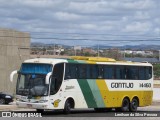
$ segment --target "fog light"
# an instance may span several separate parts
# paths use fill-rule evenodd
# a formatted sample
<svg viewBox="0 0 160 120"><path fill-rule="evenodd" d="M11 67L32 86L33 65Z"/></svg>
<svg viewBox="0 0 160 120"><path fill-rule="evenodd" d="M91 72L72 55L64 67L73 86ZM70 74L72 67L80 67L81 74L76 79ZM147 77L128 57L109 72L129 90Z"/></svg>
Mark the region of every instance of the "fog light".
<svg viewBox="0 0 160 120"><path fill-rule="evenodd" d="M48 106L46 105L41 106L44 108L45 108Z"/></svg>

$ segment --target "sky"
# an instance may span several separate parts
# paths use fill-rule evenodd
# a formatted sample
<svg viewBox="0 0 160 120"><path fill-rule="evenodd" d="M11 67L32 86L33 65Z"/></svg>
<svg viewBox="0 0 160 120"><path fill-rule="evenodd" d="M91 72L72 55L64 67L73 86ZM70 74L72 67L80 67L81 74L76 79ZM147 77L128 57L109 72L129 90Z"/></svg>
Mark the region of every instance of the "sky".
<svg viewBox="0 0 160 120"><path fill-rule="evenodd" d="M29 32L31 35L31 41L34 42L53 43L71 45L106 45L111 46L128 45L132 45L151 44L160 45L160 0L0 0L0 28L4 28L15 29L20 31Z"/></svg>

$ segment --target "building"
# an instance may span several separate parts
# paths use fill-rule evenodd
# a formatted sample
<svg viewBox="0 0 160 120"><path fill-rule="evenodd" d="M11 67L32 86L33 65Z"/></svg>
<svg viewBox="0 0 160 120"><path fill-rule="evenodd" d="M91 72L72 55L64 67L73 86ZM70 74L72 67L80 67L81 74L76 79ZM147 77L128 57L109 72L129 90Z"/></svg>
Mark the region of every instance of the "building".
<svg viewBox="0 0 160 120"><path fill-rule="evenodd" d="M159 59L155 58L145 58L136 57L132 58L125 58L123 59L127 61L138 62L148 62L152 64L159 64L160 63Z"/></svg>
<svg viewBox="0 0 160 120"><path fill-rule="evenodd" d="M0 91L8 92L12 93L16 93L15 92L16 79L12 84L9 79L10 75L10 73L14 70L18 70L22 62L30 57L30 37L29 33L20 32L15 30L5 29L0 29Z"/></svg>

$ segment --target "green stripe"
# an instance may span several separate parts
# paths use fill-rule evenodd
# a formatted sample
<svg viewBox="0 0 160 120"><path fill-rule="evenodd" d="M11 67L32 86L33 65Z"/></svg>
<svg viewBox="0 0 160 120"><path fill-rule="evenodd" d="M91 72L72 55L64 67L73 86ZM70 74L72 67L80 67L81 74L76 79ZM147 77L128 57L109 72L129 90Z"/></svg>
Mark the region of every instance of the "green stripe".
<svg viewBox="0 0 160 120"><path fill-rule="evenodd" d="M86 61L81 60L77 60L78 63L86 63Z"/></svg>
<svg viewBox="0 0 160 120"><path fill-rule="evenodd" d="M67 59L68 63L86 63L86 61L80 60Z"/></svg>
<svg viewBox="0 0 160 120"><path fill-rule="evenodd" d="M100 92L98 87L96 83L96 80L90 80L92 79L86 81L88 82L88 83L92 92L95 99L96 103L98 107L105 107L105 105Z"/></svg>
<svg viewBox="0 0 160 120"><path fill-rule="evenodd" d="M66 60L69 62L67 63L79 63L77 61L70 59Z"/></svg>
<svg viewBox="0 0 160 120"><path fill-rule="evenodd" d="M96 108L97 106L96 102L93 95L89 85L86 79L79 79L77 80L79 84L85 99L87 104L88 108Z"/></svg>

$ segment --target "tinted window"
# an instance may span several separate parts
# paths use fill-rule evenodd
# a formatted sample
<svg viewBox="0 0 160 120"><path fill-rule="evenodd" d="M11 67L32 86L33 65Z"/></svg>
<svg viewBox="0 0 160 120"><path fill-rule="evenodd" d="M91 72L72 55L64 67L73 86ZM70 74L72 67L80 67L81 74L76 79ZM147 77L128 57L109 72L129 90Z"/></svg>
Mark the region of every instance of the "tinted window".
<svg viewBox="0 0 160 120"><path fill-rule="evenodd" d="M86 72L87 74L87 65L83 64L79 64L78 67L78 78L81 79L86 79L87 75Z"/></svg>
<svg viewBox="0 0 160 120"><path fill-rule="evenodd" d="M128 79L135 80L146 80L151 78L152 76L152 67L147 67L135 66L131 66L113 65L104 65L86 64L72 64L68 63L66 64L65 79L125 79L130 80Z"/></svg>
<svg viewBox="0 0 160 120"><path fill-rule="evenodd" d="M65 75L65 79L73 79L77 78L77 64L66 64Z"/></svg>
<svg viewBox="0 0 160 120"><path fill-rule="evenodd" d="M90 65L90 78L93 79L97 79L98 77L98 72L97 65Z"/></svg>
<svg viewBox="0 0 160 120"><path fill-rule="evenodd" d="M115 70L116 74L116 79L125 79L126 74L125 76L126 73L125 72L125 67L121 66L116 66L116 72Z"/></svg>
<svg viewBox="0 0 160 120"><path fill-rule="evenodd" d="M115 79L114 70L114 66L109 65L105 65L104 68L104 78L107 79Z"/></svg>
<svg viewBox="0 0 160 120"><path fill-rule="evenodd" d="M50 93L52 95L56 93L56 91L57 93L62 83L64 70L64 64L62 63L58 64L57 63L54 67L51 80Z"/></svg>
<svg viewBox="0 0 160 120"><path fill-rule="evenodd" d="M150 79L152 76L152 68L150 67L146 67L146 79Z"/></svg>
<svg viewBox="0 0 160 120"><path fill-rule="evenodd" d="M136 66L128 66L126 70L127 75L127 79L138 80L138 67Z"/></svg>
<svg viewBox="0 0 160 120"><path fill-rule="evenodd" d="M103 79L104 78L103 74L104 72L103 65L98 65L98 77L99 79Z"/></svg>
<svg viewBox="0 0 160 120"><path fill-rule="evenodd" d="M139 67L139 79L141 80L145 80L146 78L146 74L145 69L147 68L143 67Z"/></svg>

